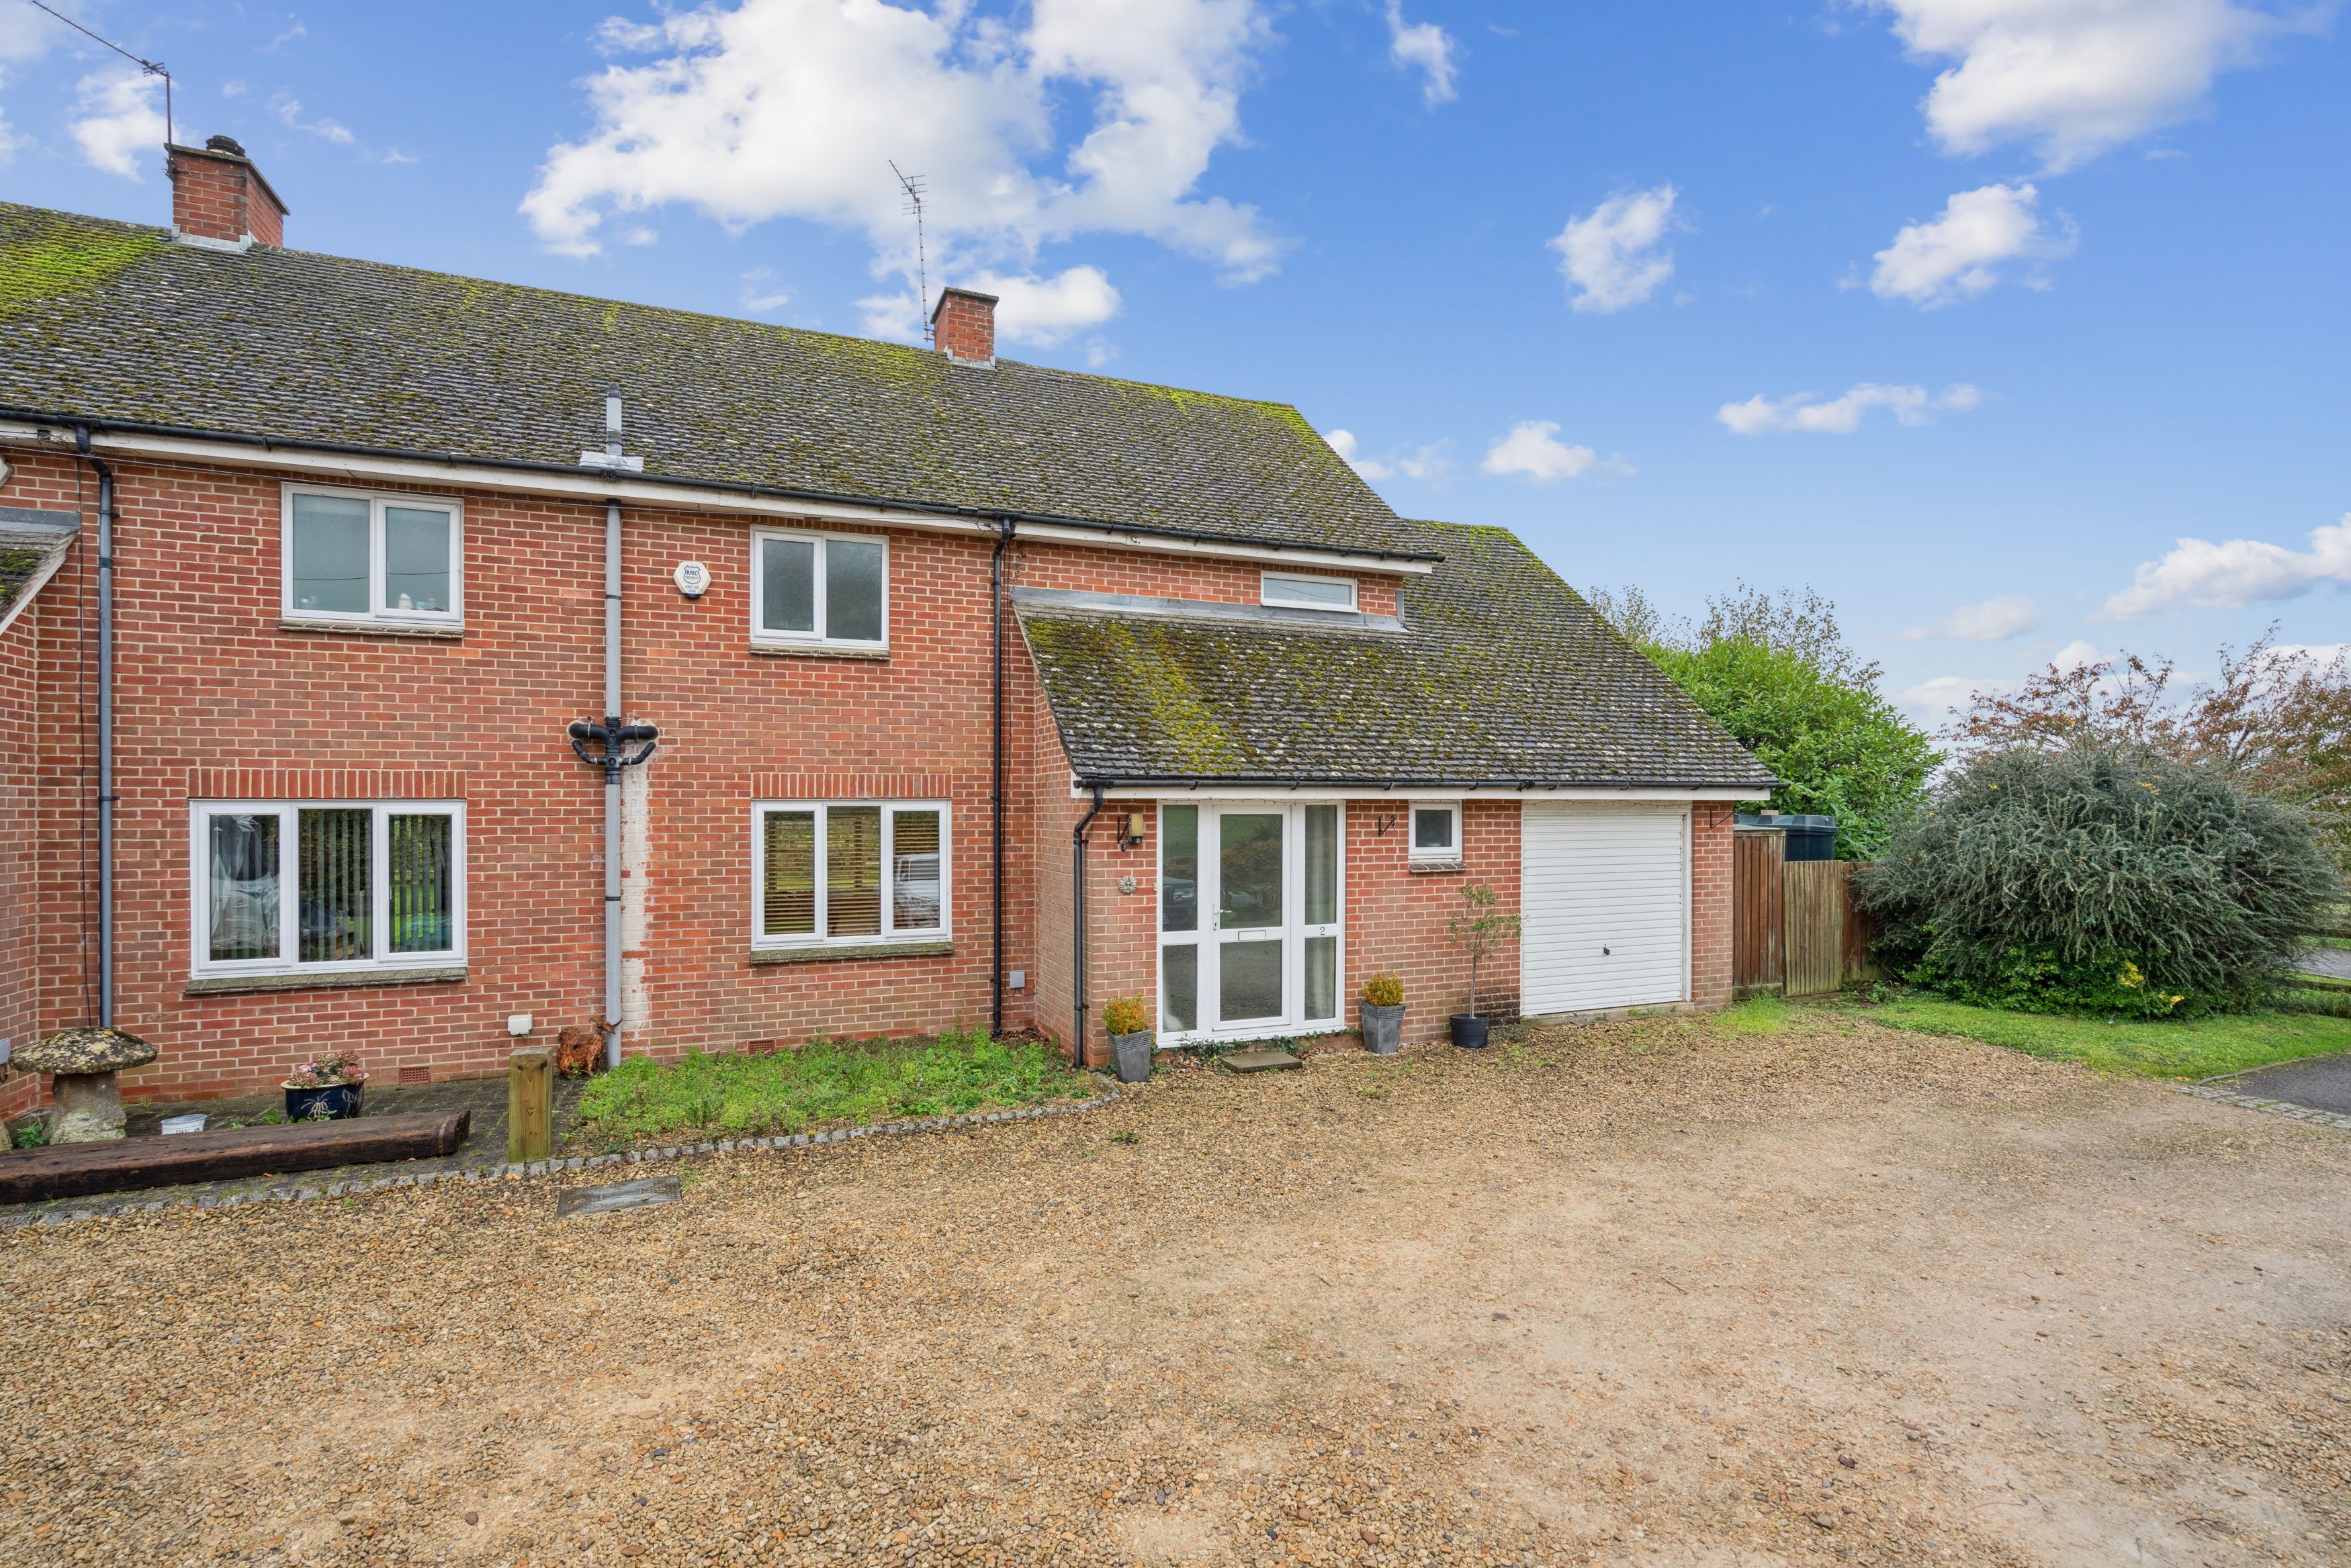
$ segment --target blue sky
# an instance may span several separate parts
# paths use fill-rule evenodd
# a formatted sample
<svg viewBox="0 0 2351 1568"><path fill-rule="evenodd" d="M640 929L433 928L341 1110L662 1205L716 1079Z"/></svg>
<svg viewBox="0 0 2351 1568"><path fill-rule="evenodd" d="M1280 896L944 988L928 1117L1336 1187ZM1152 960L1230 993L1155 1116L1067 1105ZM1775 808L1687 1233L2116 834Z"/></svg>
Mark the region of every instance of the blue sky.
<svg viewBox="0 0 2351 1568"><path fill-rule="evenodd" d="M1299 404L1405 513L1511 526L1573 584L1636 585L1678 612L1736 582L1817 587L1901 701L1929 718L1961 693L2091 649L2165 652L2196 672L2274 620L2290 644L2351 640L2351 296L2341 277L2351 245L2351 78L2334 8L2288 0L1835 0L1774 7L1472 0L732 0L696 10L517 3L267 9L202 0L89 0L59 6L173 72L181 137L238 136L288 202L296 246L835 330L912 333L911 233L887 161L929 181L929 277L1001 291L1011 355ZM16 0L0 0L0 192L16 201L162 223L159 99L128 66Z"/></svg>

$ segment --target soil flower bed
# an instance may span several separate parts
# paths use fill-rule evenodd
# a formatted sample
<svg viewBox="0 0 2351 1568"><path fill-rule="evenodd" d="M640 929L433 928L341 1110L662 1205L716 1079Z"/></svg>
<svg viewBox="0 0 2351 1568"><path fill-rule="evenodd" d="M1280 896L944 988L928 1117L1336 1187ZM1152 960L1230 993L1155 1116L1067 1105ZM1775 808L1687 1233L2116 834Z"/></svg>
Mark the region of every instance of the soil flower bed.
<svg viewBox="0 0 2351 1568"><path fill-rule="evenodd" d="M574 1147L617 1149L674 1135L707 1130L731 1137L796 1134L816 1127L1029 1107L1091 1097L1094 1085L1039 1042L993 1038L978 1031L881 1044L813 1043L802 1048L763 1054L690 1054L670 1064L635 1056L585 1085L568 1139Z"/></svg>

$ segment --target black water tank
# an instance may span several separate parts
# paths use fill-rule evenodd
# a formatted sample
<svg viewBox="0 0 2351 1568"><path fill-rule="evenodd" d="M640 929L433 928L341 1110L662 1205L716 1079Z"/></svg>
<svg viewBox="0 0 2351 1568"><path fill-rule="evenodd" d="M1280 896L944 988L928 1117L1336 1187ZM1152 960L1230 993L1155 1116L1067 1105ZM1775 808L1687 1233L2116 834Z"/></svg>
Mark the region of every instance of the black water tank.
<svg viewBox="0 0 2351 1568"><path fill-rule="evenodd" d="M1782 827L1786 831L1784 860L1788 862L1834 860L1838 823L1835 817L1819 815L1766 814L1763 820L1767 825Z"/></svg>

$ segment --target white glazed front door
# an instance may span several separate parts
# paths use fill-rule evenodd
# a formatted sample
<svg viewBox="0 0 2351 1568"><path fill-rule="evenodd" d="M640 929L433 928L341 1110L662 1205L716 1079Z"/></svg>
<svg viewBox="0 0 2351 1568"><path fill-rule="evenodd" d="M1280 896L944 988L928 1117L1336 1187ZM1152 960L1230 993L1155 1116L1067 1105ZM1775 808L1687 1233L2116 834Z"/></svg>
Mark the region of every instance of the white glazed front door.
<svg viewBox="0 0 2351 1568"><path fill-rule="evenodd" d="M1259 1038L1340 1025L1343 936L1343 806L1186 802L1161 805L1161 1032L1165 1044L1215 1038Z"/></svg>

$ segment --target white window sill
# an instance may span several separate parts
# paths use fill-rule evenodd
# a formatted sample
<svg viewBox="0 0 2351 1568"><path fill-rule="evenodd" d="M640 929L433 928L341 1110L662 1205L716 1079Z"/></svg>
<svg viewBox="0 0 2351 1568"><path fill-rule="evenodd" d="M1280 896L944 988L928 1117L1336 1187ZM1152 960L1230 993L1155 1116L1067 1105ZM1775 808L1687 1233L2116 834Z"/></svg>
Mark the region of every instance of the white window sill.
<svg viewBox="0 0 2351 1568"><path fill-rule="evenodd" d="M1467 871L1466 861L1458 857L1441 859L1414 859L1407 864L1410 874L1420 875L1459 873Z"/></svg>
<svg viewBox="0 0 2351 1568"><path fill-rule="evenodd" d="M747 961L753 965L789 964L839 961L951 956L956 949L951 937L933 940L883 941L866 943L778 948L752 948Z"/></svg>
<svg viewBox="0 0 2351 1568"><path fill-rule="evenodd" d="M890 649L868 644L792 643L755 640L748 644L749 652L757 656L819 658L855 660L887 661L890 658Z"/></svg>
<svg viewBox="0 0 2351 1568"><path fill-rule="evenodd" d="M190 980L183 991L185 996L349 987L463 982L469 977L467 968L462 961L444 967L401 969L388 968L360 971L294 971L197 977Z"/></svg>
<svg viewBox="0 0 2351 1568"><path fill-rule="evenodd" d="M277 621L280 631L293 633L340 633L351 635L451 640L461 640L465 635L465 628L459 623L418 623L335 620L287 616Z"/></svg>

